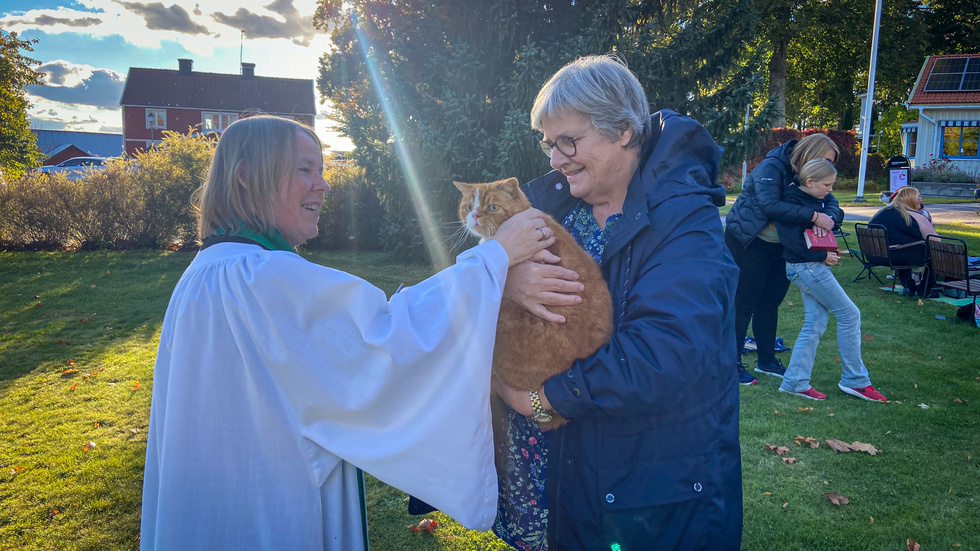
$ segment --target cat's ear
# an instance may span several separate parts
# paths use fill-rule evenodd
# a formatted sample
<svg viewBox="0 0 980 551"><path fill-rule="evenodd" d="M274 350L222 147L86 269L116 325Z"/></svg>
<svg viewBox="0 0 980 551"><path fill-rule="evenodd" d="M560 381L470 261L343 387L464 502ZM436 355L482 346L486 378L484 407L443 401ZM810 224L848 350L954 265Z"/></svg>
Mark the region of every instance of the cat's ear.
<svg viewBox="0 0 980 551"><path fill-rule="evenodd" d="M471 189L472 188L472 184L465 183L461 182L453 181L453 183L457 189L463 193L465 193Z"/></svg>
<svg viewBox="0 0 980 551"><path fill-rule="evenodd" d="M508 191L511 196L516 198L520 193L520 186L519 182L516 178L512 177L507 179L503 182L504 188Z"/></svg>

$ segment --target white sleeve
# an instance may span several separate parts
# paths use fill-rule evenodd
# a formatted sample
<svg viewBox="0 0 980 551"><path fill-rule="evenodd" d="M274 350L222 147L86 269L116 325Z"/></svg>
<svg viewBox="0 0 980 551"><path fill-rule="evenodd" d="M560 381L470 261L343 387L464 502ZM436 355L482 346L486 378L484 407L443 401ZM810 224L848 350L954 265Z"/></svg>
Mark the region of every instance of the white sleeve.
<svg viewBox="0 0 980 551"><path fill-rule="evenodd" d="M489 409L490 373L497 315L508 266L507 254L498 242L490 241L461 254L454 265L388 299L381 290L354 276L313 265L297 258L272 278L263 269L249 285L264 316L270 317L270 334L257 346L296 412L307 441L350 462L384 482L420 498L473 529L488 530L495 518L497 495Z"/></svg>

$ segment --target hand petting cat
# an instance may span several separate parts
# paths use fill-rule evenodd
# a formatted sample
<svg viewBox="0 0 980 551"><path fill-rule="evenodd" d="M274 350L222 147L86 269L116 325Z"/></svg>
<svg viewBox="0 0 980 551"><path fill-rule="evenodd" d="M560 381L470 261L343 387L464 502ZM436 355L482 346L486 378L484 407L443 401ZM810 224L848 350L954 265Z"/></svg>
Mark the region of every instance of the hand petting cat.
<svg viewBox="0 0 980 551"><path fill-rule="evenodd" d="M505 221L497 230L492 239L497 240L504 248L508 254L510 267L529 259L536 253L553 244L555 240L553 231L545 225L544 214L540 211L532 208L519 213Z"/></svg>
<svg viewBox="0 0 980 551"><path fill-rule="evenodd" d="M511 267L503 293L503 298L517 303L536 316L546 321L557 323L565 323L565 317L550 311L547 306L571 306L581 303L582 299L577 293L584 292L584 285L577 281L580 277L575 271L556 265L560 258L544 249L527 261Z"/></svg>

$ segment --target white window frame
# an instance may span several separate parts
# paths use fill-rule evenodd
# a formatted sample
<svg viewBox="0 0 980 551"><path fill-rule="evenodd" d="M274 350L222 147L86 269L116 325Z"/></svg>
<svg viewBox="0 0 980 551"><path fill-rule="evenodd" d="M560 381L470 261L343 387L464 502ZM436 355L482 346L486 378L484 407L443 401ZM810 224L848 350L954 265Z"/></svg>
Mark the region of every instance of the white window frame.
<svg viewBox="0 0 980 551"><path fill-rule="evenodd" d="M154 109L146 108L146 127L149 129L167 129L166 120L167 118L165 109ZM160 124L161 120L163 124ZM153 121L151 125L151 120Z"/></svg>
<svg viewBox="0 0 980 551"><path fill-rule="evenodd" d="M232 123L238 120L240 114L229 112L220 112L206 111L202 113L202 133L206 134L212 132L221 133ZM216 117L218 122L217 127L211 126L208 124L213 122Z"/></svg>
<svg viewBox="0 0 980 551"><path fill-rule="evenodd" d="M161 140L146 140L146 143L145 150L150 151L148 150L154 149L163 143L163 141Z"/></svg>

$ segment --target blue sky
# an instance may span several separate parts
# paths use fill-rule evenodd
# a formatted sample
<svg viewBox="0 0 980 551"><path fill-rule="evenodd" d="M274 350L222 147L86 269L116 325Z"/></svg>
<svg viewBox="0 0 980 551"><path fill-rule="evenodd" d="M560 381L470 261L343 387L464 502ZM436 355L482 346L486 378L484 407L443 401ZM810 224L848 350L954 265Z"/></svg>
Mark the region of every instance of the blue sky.
<svg viewBox="0 0 980 551"><path fill-rule="evenodd" d="M119 0L0 0L0 29L17 32L20 37L39 40L30 56L42 62L36 69L45 73L46 86L27 88L34 105L28 116L34 128L111 132L121 132L122 121L118 102L129 67L177 69L177 58L192 58L195 71L238 74L240 60L255 63L257 76L316 79L319 56L330 49L329 36L311 27L315 0L170 0L160 1ZM351 143L330 130L334 123L321 114L316 119L316 131L331 149L348 150ZM318 111L327 112L328 106L318 104Z"/></svg>

